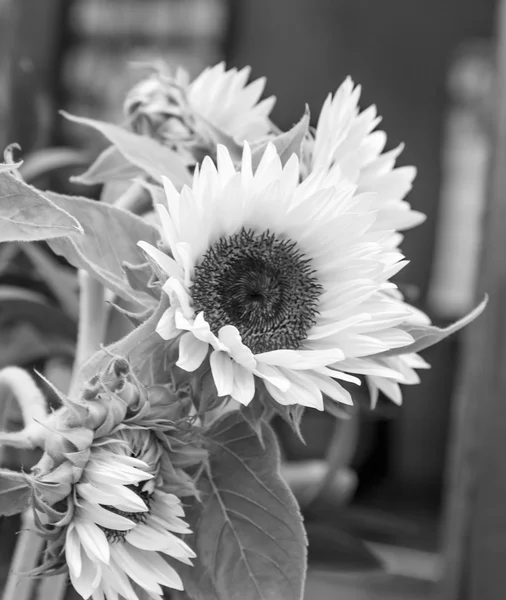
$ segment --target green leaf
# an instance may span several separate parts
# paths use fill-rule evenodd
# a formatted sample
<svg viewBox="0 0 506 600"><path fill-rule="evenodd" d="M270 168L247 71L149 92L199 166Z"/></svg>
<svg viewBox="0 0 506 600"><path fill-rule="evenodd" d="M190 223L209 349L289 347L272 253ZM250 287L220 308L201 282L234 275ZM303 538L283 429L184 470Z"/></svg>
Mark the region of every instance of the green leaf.
<svg viewBox="0 0 506 600"><path fill-rule="evenodd" d="M73 167L79 167L83 168L89 163L89 157L85 151L64 147L56 147L52 148L46 148L32 152L25 158L19 169L20 174L25 181L31 182L38 178L63 169L67 169Z"/></svg>
<svg viewBox="0 0 506 600"><path fill-rule="evenodd" d="M258 386L257 386L253 400L246 406L241 405L240 411L243 417L258 437L263 446L263 440L262 436L263 432L263 422L268 422L274 411L269 405L269 403L262 400L266 393L267 392Z"/></svg>
<svg viewBox="0 0 506 600"><path fill-rule="evenodd" d="M27 365L57 355L70 357L74 350L74 343L70 340L58 339L57 333L50 330L50 322L48 320L47 331L42 332L29 323L21 321L14 321L14 325L7 328L2 328L2 344L0 348L0 368L10 365ZM9 321L9 312L12 316L12 311L2 306L2 314L1 325ZM32 303L32 310L39 309L36 305Z"/></svg>
<svg viewBox="0 0 506 600"><path fill-rule="evenodd" d="M82 225L84 235L50 240L49 244L53 251L65 257L73 266L84 269L108 288L123 298L145 305L153 304L153 300L148 292L143 292L130 288L123 270L123 263L127 262L134 266L145 263L146 258L136 242L143 240L156 246L159 236L157 229L132 213L113 206L79 197L66 196L47 192L48 197L59 207L76 217Z"/></svg>
<svg viewBox="0 0 506 600"><path fill-rule="evenodd" d="M24 474L6 469L0 469L0 516L9 516L23 512L29 503L31 495L31 489L26 480Z"/></svg>
<svg viewBox="0 0 506 600"><path fill-rule="evenodd" d="M194 568L183 567L179 571L184 581L186 593L194 599L215 598L222 600L297 600L303 597L306 566L306 539L298 507L289 489L279 475L280 455L274 434L269 425L264 424L262 433L263 445L239 412L230 413L214 423L209 433L210 462L198 480L202 503L195 502L186 516L194 533L188 541L198 555Z"/></svg>
<svg viewBox="0 0 506 600"><path fill-rule="evenodd" d="M32 241L45 240L82 232L79 222L70 214L56 205L36 189L17 179L7 172L0 170L0 242L13 241Z"/></svg>
<svg viewBox="0 0 506 600"><path fill-rule="evenodd" d="M72 181L80 184L89 185L100 184L112 181L121 181L130 180L141 175L143 171L128 161L124 155L120 152L116 146L110 146L99 155L87 171L78 176L71 177Z"/></svg>
<svg viewBox="0 0 506 600"><path fill-rule="evenodd" d="M289 405L282 405L275 401L267 395L268 396L264 396L264 402L269 403L272 409L273 414L278 415L287 423L298 438L304 445L305 443L300 427L302 418L305 411L305 407L299 404Z"/></svg>
<svg viewBox="0 0 506 600"><path fill-rule="evenodd" d="M168 177L176 187L191 183L191 177L184 163L177 153L146 136L142 136L110 123L71 115L61 110L64 116L74 122L94 128L105 136L119 151L127 160L158 181L163 176Z"/></svg>
<svg viewBox="0 0 506 600"><path fill-rule="evenodd" d="M160 303L154 313L145 322L118 341L95 353L81 368L78 375L78 382L80 386L106 367L114 355L125 357L135 369L136 376L146 385L170 382L171 375L168 363L168 356L171 351L173 344L162 339L156 332L156 326L168 306L168 298L164 294ZM152 364L156 364L156 372L153 372Z"/></svg>
<svg viewBox="0 0 506 600"><path fill-rule="evenodd" d="M152 281L154 273L149 262L146 262L140 265L133 265L125 261L123 263L123 271L131 288L137 291L143 291L149 294L158 301L160 300L161 292L160 287L152 285Z"/></svg>
<svg viewBox="0 0 506 600"><path fill-rule="evenodd" d="M415 325L400 327L410 334L415 339L410 345L376 354L375 357L388 357L411 353L417 353L438 343L447 337L458 331L476 319L484 310L488 302L488 296L485 296L481 303L465 316L451 325L445 328L440 328L430 325Z"/></svg>
<svg viewBox="0 0 506 600"><path fill-rule="evenodd" d="M256 169L267 146L270 142L274 144L283 165L284 165L294 153L300 158L301 153L302 143L309 129L310 119L309 109L306 105L306 110L300 121L288 131L281 134L275 138L262 143L254 148L252 152L252 158L253 168Z"/></svg>
<svg viewBox="0 0 506 600"><path fill-rule="evenodd" d="M33 264L38 274L42 277L49 288L57 299L61 307L69 317L77 321L79 312L78 284L75 272L67 266L61 265L53 255L43 250L39 245L33 244L24 244L19 247L29 258Z"/></svg>

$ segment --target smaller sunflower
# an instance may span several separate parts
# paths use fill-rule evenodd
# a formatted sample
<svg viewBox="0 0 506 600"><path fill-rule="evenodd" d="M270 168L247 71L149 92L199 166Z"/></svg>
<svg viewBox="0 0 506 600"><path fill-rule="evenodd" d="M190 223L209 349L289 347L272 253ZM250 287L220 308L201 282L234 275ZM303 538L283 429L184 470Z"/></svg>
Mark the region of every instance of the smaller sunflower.
<svg viewBox="0 0 506 600"><path fill-rule="evenodd" d="M403 145L384 153L387 138L385 132L375 129L381 119L377 114L376 107L372 106L361 112L358 105L361 93L361 86L355 86L351 78L347 78L333 95L329 94L325 101L321 110L315 132L306 138L304 148L305 159L302 165L302 172L306 174L321 169L333 174L340 179L345 179L356 186L356 193L374 193L378 214L374 227L379 230L391 228L400 231L417 226L425 220L425 215L412 209L404 199L411 188L417 170L413 166L395 167L395 162L403 149ZM403 236L397 235L396 239L399 243Z"/></svg>
<svg viewBox="0 0 506 600"><path fill-rule="evenodd" d="M207 153L214 156L220 135L227 135L239 145L244 141L252 143L265 138L273 131L269 116L275 102L272 96L260 101L265 85L265 77L248 83L250 68L226 70L223 62L205 70L192 81L184 70L179 69L173 77L164 66L136 85L129 93L125 102L124 109L135 131L153 137L175 149L190 162L199 162Z"/></svg>
<svg viewBox="0 0 506 600"><path fill-rule="evenodd" d="M329 94L323 105L315 131L307 136L304 142L304 158L301 168L304 177L314 170L324 170L331 177L347 180L356 186L356 194L367 193L373 194L377 216L373 229L391 229L397 232L390 239L391 249L395 250L403 240L403 235L399 232L420 225L425 219L425 215L413 209L404 199L411 189L416 170L413 166L395 167L396 161L403 149L403 145L384 153L387 137L384 131L374 130L380 121L374 105L361 112L358 105L362 88L354 84L349 76L333 95ZM371 392L372 404L376 403L379 391L399 405L402 400L402 393L399 384L417 384L420 380L415 369L431 368L421 357L415 354L400 354L394 357L370 356L346 362L348 369L355 374L365 375ZM410 320L414 323L429 325L430 321L426 315L410 306L412 313ZM389 290L388 294L407 307L399 290Z"/></svg>
<svg viewBox="0 0 506 600"><path fill-rule="evenodd" d="M94 379L85 391L81 402L66 401L66 406L48 426L44 455L29 479L34 491L33 506L38 532L48 540L43 563L38 572L47 573L67 567L72 585L83 598L115 600L120 596L128 600L138 600L141 589L154 598L163 598L163 587L183 590L183 583L176 570L164 557L191 565L194 552L179 536L192 533L186 523L180 497L195 493L192 481L183 469L205 457L197 442L196 430L188 416L188 404L177 400L166 387L156 386L146 389L135 379L124 359L114 359L104 374Z"/></svg>

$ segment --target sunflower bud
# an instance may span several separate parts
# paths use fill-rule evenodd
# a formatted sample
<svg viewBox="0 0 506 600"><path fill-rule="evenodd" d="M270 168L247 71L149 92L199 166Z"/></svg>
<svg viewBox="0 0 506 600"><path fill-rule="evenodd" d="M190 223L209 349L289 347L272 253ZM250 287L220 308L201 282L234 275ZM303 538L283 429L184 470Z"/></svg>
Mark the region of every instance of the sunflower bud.
<svg viewBox="0 0 506 600"><path fill-rule="evenodd" d="M171 386L143 386L124 358L114 357L105 369L90 380L77 401L60 395L63 407L48 417L41 426L44 432L44 454L27 479L33 490L32 503L35 527L47 543L42 564L32 574L48 574L67 563L71 582L83 597L90 597L97 588L101 596L116 597L125 590L130 575L127 562L119 577L116 567L103 560L118 549L132 553L128 560L137 561L141 552L145 580L153 590L152 583L181 589L182 581L175 570L167 571L161 555L165 553L190 565L195 553L178 535L191 533L187 523L180 518L185 515L179 497L196 493L195 483L184 468L191 467L206 457L194 418L188 417L187 403L181 400ZM145 553L143 539L147 534L156 544ZM91 576L98 569L99 576Z"/></svg>
<svg viewBox="0 0 506 600"><path fill-rule="evenodd" d="M91 429L95 430L102 425L106 418L107 414L107 407L103 404L99 402L89 401L87 405L88 411L88 416L85 424Z"/></svg>
<svg viewBox="0 0 506 600"><path fill-rule="evenodd" d="M163 71L159 71L138 83L128 94L124 104L124 111L130 122L132 129L137 133L151 137L181 153L188 162L195 162L192 151L192 147L201 146L203 142L197 132L196 121L186 97L185 83L180 76L172 77Z"/></svg>

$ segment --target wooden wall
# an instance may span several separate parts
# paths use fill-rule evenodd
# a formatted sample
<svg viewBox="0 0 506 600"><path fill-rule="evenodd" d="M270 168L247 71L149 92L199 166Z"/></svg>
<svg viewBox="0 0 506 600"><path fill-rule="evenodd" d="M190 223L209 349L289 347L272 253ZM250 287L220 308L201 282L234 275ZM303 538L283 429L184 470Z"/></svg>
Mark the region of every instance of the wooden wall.
<svg viewBox="0 0 506 600"><path fill-rule="evenodd" d="M445 566L438 600L495 600L506 596L506 355L505 338L506 316L505 306L506 294L506 179L504 167L506 160L506 1L499 2L497 25L497 51L496 55L497 75L493 116L493 151L488 182L488 195L483 226L483 241L477 290L478 295L488 294L490 299L485 313L464 335L463 361L460 369L456 411L452 429L452 445L449 496L446 508L444 550Z"/></svg>

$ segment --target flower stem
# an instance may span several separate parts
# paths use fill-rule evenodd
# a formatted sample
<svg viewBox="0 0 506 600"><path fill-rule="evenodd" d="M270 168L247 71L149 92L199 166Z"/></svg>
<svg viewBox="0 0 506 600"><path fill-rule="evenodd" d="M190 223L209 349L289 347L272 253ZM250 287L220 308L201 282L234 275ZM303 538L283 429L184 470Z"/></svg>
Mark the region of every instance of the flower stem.
<svg viewBox="0 0 506 600"><path fill-rule="evenodd" d="M105 288L101 283L93 278L85 270L79 270L78 275L80 290L80 302L77 345L70 391L70 397L77 395L78 375L79 369L100 347L105 337L109 305L105 301Z"/></svg>

